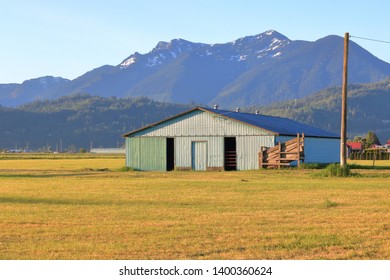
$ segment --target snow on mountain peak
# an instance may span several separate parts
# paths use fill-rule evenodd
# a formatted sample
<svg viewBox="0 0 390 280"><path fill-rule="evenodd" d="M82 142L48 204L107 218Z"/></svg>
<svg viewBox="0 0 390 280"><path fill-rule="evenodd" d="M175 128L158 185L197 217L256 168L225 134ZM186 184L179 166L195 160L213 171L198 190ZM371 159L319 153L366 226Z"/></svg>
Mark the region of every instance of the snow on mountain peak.
<svg viewBox="0 0 390 280"><path fill-rule="evenodd" d="M137 62L140 57L143 56L140 53L136 52L135 53L131 55L120 63L119 66L119 67L123 69L127 68L131 65Z"/></svg>
<svg viewBox="0 0 390 280"><path fill-rule="evenodd" d="M136 61L135 57L134 56L130 56L129 58L123 61L120 65L121 68L126 68L130 66L130 65L135 63Z"/></svg>
<svg viewBox="0 0 390 280"><path fill-rule="evenodd" d="M271 50L274 50L282 46L283 44L284 46L284 41L282 40L280 40L276 38L274 38L271 43L270 46Z"/></svg>
<svg viewBox="0 0 390 280"><path fill-rule="evenodd" d="M189 41L180 38L178 39L174 39L169 42L161 41L160 41L152 51L153 52L163 51L168 50L173 51L178 50L183 51L181 50L186 50L191 51L195 45L203 45L199 43L193 43Z"/></svg>
<svg viewBox="0 0 390 280"><path fill-rule="evenodd" d="M273 35L274 32L275 34L275 30L269 30L263 33L269 36Z"/></svg>
<svg viewBox="0 0 390 280"><path fill-rule="evenodd" d="M254 59L260 59L281 57L283 53L281 49L291 42L288 38L274 30L269 30L265 32L257 35L243 37L229 43L221 44L211 44L195 43L182 39L174 39L168 42L164 41L160 41L149 53L143 55L136 53L124 60L119 66L123 69L127 68L136 63L140 63L145 67L153 67L165 64L177 58L184 53L190 53L203 57L214 57L215 60L224 60L240 62L247 61Z"/></svg>
<svg viewBox="0 0 390 280"><path fill-rule="evenodd" d="M169 48L171 44L170 42L161 41L159 42L158 43L155 48L155 50L165 50Z"/></svg>

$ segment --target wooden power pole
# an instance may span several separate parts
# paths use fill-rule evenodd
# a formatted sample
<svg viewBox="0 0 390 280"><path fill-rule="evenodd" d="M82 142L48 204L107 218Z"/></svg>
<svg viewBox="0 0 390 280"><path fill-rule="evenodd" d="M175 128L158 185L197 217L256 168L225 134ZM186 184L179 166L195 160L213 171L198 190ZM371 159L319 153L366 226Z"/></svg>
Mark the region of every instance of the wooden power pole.
<svg viewBox="0 0 390 280"><path fill-rule="evenodd" d="M346 142L347 136L346 138L347 124L347 95L348 73L348 60L349 38L349 33L345 33L344 42L344 51L343 68L342 91L342 97L341 120L341 131L340 154L340 166L343 167L346 165L346 159L347 155L346 150Z"/></svg>

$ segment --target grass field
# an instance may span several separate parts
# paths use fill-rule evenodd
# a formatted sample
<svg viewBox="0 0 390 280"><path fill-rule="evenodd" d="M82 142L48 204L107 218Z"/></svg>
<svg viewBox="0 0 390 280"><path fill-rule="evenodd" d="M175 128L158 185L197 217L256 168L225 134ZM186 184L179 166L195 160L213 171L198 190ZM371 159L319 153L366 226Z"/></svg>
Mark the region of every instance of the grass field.
<svg viewBox="0 0 390 280"><path fill-rule="evenodd" d="M120 171L124 164L124 157L56 157L9 157L0 159L0 259L335 259L390 259L390 170L353 169L355 176L347 178L331 178L321 176L321 170L268 170L244 172L126 172ZM383 166L390 166L390 162L382 162Z"/></svg>

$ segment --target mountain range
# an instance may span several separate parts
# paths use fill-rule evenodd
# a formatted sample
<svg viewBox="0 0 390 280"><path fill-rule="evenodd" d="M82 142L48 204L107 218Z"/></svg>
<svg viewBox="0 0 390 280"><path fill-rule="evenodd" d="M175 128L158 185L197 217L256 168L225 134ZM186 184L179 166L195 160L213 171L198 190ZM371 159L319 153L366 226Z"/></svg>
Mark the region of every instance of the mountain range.
<svg viewBox="0 0 390 280"><path fill-rule="evenodd" d="M213 44L195 43L180 39L175 39L169 42L159 42L156 47L146 54L134 53L115 66L106 65L92 70L73 80L49 76L26 81L21 84L0 84L0 105L14 107L36 100L55 99L67 95L83 93L104 97L147 97L157 101L184 103L218 104L226 108L266 105L279 101L291 100L308 96L320 90L341 84L343 52L343 37L331 35L313 42L298 40L291 40L273 29L254 36L248 36L223 44ZM377 58L351 40L349 51L349 83L368 83L382 80L390 76L390 64Z"/></svg>

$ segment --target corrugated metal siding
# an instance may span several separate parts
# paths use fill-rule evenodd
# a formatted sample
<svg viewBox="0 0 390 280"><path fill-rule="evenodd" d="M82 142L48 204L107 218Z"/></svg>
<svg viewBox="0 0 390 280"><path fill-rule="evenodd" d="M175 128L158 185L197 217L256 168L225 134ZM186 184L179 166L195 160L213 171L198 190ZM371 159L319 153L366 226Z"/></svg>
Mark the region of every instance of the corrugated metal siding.
<svg viewBox="0 0 390 280"><path fill-rule="evenodd" d="M245 123L251 125L256 126L263 129L274 132L280 135L296 135L296 133L305 133L306 136L311 137L335 138L339 138L339 135L328 131L289 119L280 117L269 116L258 114L254 114L239 112L234 112L222 110L218 110L206 108L202 109L219 114L223 116L227 116L234 119Z"/></svg>
<svg viewBox="0 0 390 280"><path fill-rule="evenodd" d="M152 137L133 137L126 139L126 150L127 148L126 160L127 166L142 170L166 170L166 138L160 137L156 138ZM224 165L224 137L175 137L175 167L192 168L192 142L204 142L207 150L207 167L218 167L222 168ZM258 153L261 146L273 146L274 140L274 136L236 136L237 162L237 170L249 170L258 169ZM153 139L158 139L159 146L152 143ZM154 161L158 161L158 164L153 164ZM161 139L163 143L160 143Z"/></svg>
<svg viewBox="0 0 390 280"><path fill-rule="evenodd" d="M294 137L286 136L277 136L273 133L256 126L258 121L266 117L256 115L248 117L244 114L225 111L223 115L209 111L195 110L133 133L126 140L126 165L141 170L166 170L166 137L175 137L175 167L192 169L192 143L198 141L205 141L207 156L207 168L224 168L224 137L236 137L237 161L237 170L243 170L258 169L258 153L261 146L272 147L279 141L284 142ZM305 137L305 162L339 162L339 139ZM271 124L275 121L279 122L279 118L266 119ZM284 121L283 125L287 127L291 124Z"/></svg>
<svg viewBox="0 0 390 280"><path fill-rule="evenodd" d="M126 138L126 166L134 168L139 168L140 166L140 139L138 138Z"/></svg>
<svg viewBox="0 0 390 280"><path fill-rule="evenodd" d="M332 163L340 161L340 139L320 138L305 137L305 163ZM280 141L280 142L284 142L295 137L276 137L275 144Z"/></svg>
<svg viewBox="0 0 390 280"><path fill-rule="evenodd" d="M175 137L175 166L177 167L192 168L192 164L191 153L192 142L202 141L206 142L207 150L207 167L223 167L224 161L223 155L224 149L224 144L223 137Z"/></svg>
<svg viewBox="0 0 390 280"><path fill-rule="evenodd" d="M128 167L132 166L130 164L132 154L131 153L130 142L131 144L131 139L135 139L133 138L126 138L125 141L126 156L125 159L126 166Z"/></svg>
<svg viewBox="0 0 390 280"><path fill-rule="evenodd" d="M208 112L200 111L194 111L184 115L180 116L174 119L158 124L157 125L135 133L131 136L149 136L166 137L189 136L228 136L251 135L269 135L270 133L262 129L238 122L228 118Z"/></svg>
<svg viewBox="0 0 390 280"><path fill-rule="evenodd" d="M237 161L237 170L253 170L259 168L258 159L258 154L261 146L270 147L274 146L274 136L240 136L236 137Z"/></svg>
<svg viewBox="0 0 390 280"><path fill-rule="evenodd" d="M126 160L127 166L139 170L151 170L166 171L166 138L160 137L146 138L137 138L133 137L126 139L126 151L127 149Z"/></svg>

